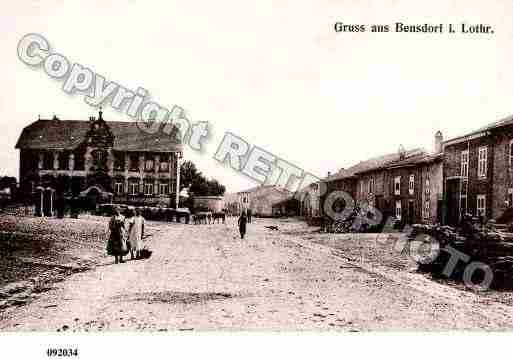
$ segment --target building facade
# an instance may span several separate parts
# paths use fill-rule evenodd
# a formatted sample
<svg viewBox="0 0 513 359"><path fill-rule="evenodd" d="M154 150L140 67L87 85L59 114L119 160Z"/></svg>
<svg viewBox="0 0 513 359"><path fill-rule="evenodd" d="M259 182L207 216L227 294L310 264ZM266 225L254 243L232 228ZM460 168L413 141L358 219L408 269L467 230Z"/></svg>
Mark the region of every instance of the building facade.
<svg viewBox="0 0 513 359"><path fill-rule="evenodd" d="M175 196L182 148L178 133L173 131L151 133L141 130L135 122L105 121L101 110L98 118L90 117L88 121L61 120L56 117L50 120L38 120L24 128L16 146L20 153L19 177L21 191L32 196L40 214L45 215L52 215L58 202L66 198L83 198L93 206L98 202L108 201L138 205L151 205L172 206Z"/></svg>
<svg viewBox="0 0 513 359"><path fill-rule="evenodd" d="M429 153L421 149L417 149L406 151L401 147L398 152L389 154L363 161L347 169L343 169L333 176L328 176L325 180L327 190L321 201L321 209L326 210L326 200L337 191L342 191L349 195L356 205L360 207L368 205L380 211L384 218L392 217L404 223L410 224L419 223L441 223L443 216L443 169L442 134L438 131L435 137L435 147L433 152Z"/></svg>
<svg viewBox="0 0 513 359"><path fill-rule="evenodd" d="M256 216L268 217L273 216L273 205L288 199L291 195L291 192L283 188L272 185L259 185L261 186L254 187L247 190L238 192L237 197L240 210L251 209L252 213Z"/></svg>
<svg viewBox="0 0 513 359"><path fill-rule="evenodd" d="M467 134L444 142L444 197L447 207L446 222L450 225L457 225L461 220L464 214L480 217L484 220L499 218L508 207L513 207L513 118L509 117Z"/></svg>
<svg viewBox="0 0 513 359"><path fill-rule="evenodd" d="M296 193L295 197L299 200L298 207L298 214L306 219L311 218L319 217L321 212L320 205L320 197L321 183L315 182L308 185L297 193Z"/></svg>

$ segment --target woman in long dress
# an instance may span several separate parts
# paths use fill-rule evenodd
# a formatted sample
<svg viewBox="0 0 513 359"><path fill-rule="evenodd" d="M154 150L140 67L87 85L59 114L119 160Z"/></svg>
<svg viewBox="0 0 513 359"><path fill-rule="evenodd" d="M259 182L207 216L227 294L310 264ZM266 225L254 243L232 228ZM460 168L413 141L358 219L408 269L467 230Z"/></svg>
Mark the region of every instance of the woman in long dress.
<svg viewBox="0 0 513 359"><path fill-rule="evenodd" d="M126 236L125 221L124 217L120 214L120 210L117 208L114 209L114 214L111 218L109 224L110 236L107 245L107 254L115 257L115 264L124 263L123 256L127 254L128 250L126 242Z"/></svg>
<svg viewBox="0 0 513 359"><path fill-rule="evenodd" d="M243 210L238 220L239 230L241 238L242 239L244 238L246 231L247 217L246 212L247 211Z"/></svg>
<svg viewBox="0 0 513 359"><path fill-rule="evenodd" d="M129 233L128 242L129 240L130 251L131 255L131 259L140 258L140 252L143 248L143 244L142 240L144 233L144 227L145 221L141 214L139 209L136 209L134 214L130 220Z"/></svg>

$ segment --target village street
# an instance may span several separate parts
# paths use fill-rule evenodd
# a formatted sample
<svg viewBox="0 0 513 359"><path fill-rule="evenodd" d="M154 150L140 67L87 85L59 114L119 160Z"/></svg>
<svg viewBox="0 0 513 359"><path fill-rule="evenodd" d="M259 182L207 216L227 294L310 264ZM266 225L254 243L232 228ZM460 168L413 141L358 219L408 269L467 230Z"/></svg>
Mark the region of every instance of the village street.
<svg viewBox="0 0 513 359"><path fill-rule="evenodd" d="M115 266L109 257L102 258L102 264L92 270L72 275L27 305L8 308L2 314L0 329L4 331L40 330L57 331L140 330L202 330L225 329L310 330L314 329L352 331L382 330L513 329L513 307L431 281L417 273L388 270L363 262L353 261L331 252L327 247L309 240L317 235L304 224L295 220L257 219L248 226L247 239L240 240L234 219L230 218L226 224L196 225L150 223L148 244L154 252L149 260L130 261ZM275 232L264 227L272 223L280 228Z"/></svg>

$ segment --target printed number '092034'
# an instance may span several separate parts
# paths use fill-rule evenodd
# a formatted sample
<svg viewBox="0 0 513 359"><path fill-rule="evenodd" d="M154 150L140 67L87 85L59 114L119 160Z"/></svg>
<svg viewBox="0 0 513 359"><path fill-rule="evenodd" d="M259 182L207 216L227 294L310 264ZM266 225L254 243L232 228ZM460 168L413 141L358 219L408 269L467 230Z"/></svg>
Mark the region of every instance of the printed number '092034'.
<svg viewBox="0 0 513 359"><path fill-rule="evenodd" d="M48 357L77 357L78 355L78 349L74 348L48 348L46 352Z"/></svg>

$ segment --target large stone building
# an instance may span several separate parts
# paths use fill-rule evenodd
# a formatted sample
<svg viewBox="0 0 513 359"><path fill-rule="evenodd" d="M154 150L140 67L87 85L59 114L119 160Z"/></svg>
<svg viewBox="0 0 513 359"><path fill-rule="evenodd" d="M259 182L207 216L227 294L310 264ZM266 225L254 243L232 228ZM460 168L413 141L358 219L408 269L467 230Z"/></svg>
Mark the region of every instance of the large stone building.
<svg viewBox="0 0 513 359"><path fill-rule="evenodd" d="M513 207L513 117L509 117L502 120L492 123L477 130L444 142L444 192L447 209L446 222L451 225L456 225L465 213L485 219L498 218L509 207Z"/></svg>
<svg viewBox="0 0 513 359"><path fill-rule="evenodd" d="M49 120L39 119L24 128L16 146L20 151L19 177L21 190L28 195L32 195L38 212L42 215L52 215L57 203L65 198L83 198L93 206L99 201L109 201L139 205L152 205L173 206L179 174L179 163L183 152L178 133L171 131L159 131L155 133L149 133L140 129L135 122L104 121L101 110L98 118L90 117L88 121L61 120L55 117Z"/></svg>
<svg viewBox="0 0 513 359"><path fill-rule="evenodd" d="M443 174L442 159L442 134L438 131L435 137L435 147L433 152L429 153L422 149L405 150L401 147L399 151L363 161L347 169L342 169L323 180L327 192L321 197L321 209L326 216L326 206L333 204L331 198L336 191L345 192L359 206L368 205L379 210L385 218L391 216L402 222L410 224L417 223L438 223L442 221ZM345 202L341 205L345 209Z"/></svg>

